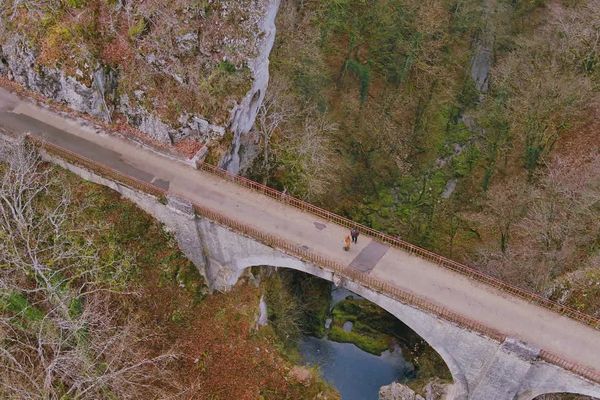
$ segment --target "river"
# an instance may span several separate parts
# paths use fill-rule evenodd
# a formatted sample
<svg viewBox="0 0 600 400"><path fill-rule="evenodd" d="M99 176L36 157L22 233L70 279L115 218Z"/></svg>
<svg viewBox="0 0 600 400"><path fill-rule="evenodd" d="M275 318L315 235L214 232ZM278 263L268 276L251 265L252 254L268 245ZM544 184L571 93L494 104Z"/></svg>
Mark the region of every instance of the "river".
<svg viewBox="0 0 600 400"><path fill-rule="evenodd" d="M321 339L307 336L300 341L299 349L305 363L311 365L317 365L320 369L322 376L340 392L343 400L378 400L378 394L380 387L396 381L405 381L414 376L414 367L404 359L400 348L390 351L385 351L380 357L359 349L355 344L334 342L325 338ZM350 292L338 289L332 291L332 307L340 301L349 296L359 297Z"/></svg>

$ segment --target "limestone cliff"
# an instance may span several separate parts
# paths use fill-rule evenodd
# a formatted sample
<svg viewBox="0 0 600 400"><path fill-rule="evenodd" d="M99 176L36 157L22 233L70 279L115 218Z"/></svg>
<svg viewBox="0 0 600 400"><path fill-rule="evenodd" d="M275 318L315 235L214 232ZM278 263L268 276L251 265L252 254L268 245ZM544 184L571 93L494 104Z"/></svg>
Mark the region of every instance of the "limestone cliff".
<svg viewBox="0 0 600 400"><path fill-rule="evenodd" d="M194 151L205 145L212 146L220 142L223 148L229 145L223 138L233 137L231 149L222 159L222 164L236 173L239 166L239 152L241 137L251 129L268 84L268 59L275 35L274 21L280 0L248 0L174 1L167 4L160 1L129 1L61 0L19 2L8 0L0 4L0 73L28 88L77 111L87 113L109 122L126 122L160 143L176 145Z"/></svg>

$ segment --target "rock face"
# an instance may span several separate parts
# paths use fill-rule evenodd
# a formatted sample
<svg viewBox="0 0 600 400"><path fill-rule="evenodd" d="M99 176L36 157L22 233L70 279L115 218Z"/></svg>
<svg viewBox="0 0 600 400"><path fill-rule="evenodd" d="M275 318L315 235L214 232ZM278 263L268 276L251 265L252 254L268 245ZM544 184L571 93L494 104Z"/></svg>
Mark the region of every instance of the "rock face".
<svg viewBox="0 0 600 400"><path fill-rule="evenodd" d="M445 400L450 398L451 391L452 385L448 384L442 383L436 380L432 380L424 387L425 395L425 400Z"/></svg>
<svg viewBox="0 0 600 400"><path fill-rule="evenodd" d="M489 86L489 75L493 60L491 47L489 43L485 41L481 41L477 46L472 60L471 69L471 76L475 84L476 89L481 93L487 93Z"/></svg>
<svg viewBox="0 0 600 400"><path fill-rule="evenodd" d="M266 302L264 298L264 296L261 296L259 303L259 312L258 314L256 323L257 327L262 327L267 325L268 323L268 311Z"/></svg>
<svg viewBox="0 0 600 400"><path fill-rule="evenodd" d="M74 78L66 75L63 71L36 66L36 56L23 37L15 35L10 37L0 48L0 73L5 75L26 87L47 97L66 104L77 111L86 113L107 120L111 112L108 106L114 100L116 89L116 75L112 70L99 67L93 72L91 78L92 83L90 87L83 85Z"/></svg>
<svg viewBox="0 0 600 400"><path fill-rule="evenodd" d="M312 374L310 370L308 368L300 366L295 366L290 370L289 375L292 379L306 386L308 386L310 383L312 379Z"/></svg>
<svg viewBox="0 0 600 400"><path fill-rule="evenodd" d="M276 31L275 19L280 6L281 0L270 0L264 18L261 25L261 31L265 33L259 46L259 53L256 59L249 64L255 78L252 89L239 105L233 110L231 125L231 129L234 134L234 139L230 151L222 160L220 166L231 172L236 174L240 171L240 167L244 162L241 156L240 150L242 143L242 136L248 133L252 128L260 107L264 99L268 85L269 77L269 56L275 41ZM247 151L244 153L251 153L251 151Z"/></svg>
<svg viewBox="0 0 600 400"><path fill-rule="evenodd" d="M488 93L490 72L493 63L494 31L495 31L492 20L492 15L496 6L496 0L485 0L483 3L484 18L486 23L480 36L477 41L471 65L471 76L476 88L480 94Z"/></svg>
<svg viewBox="0 0 600 400"><path fill-rule="evenodd" d="M152 10L142 2L118 3L109 12L116 16L133 12L144 15L139 24L131 26L122 40L126 45L104 43L104 48L94 49L82 39L69 37L67 22L61 21L59 32L75 43L72 48L60 44L60 40L52 40L27 33L27 28L9 24L0 15L0 73L29 89L76 110L109 122L118 115L154 140L167 144L176 144L190 139L202 144L210 145L223 139L228 131L232 133L233 143L230 150L223 158L220 164L236 174L240 167L240 149L247 133L251 130L268 85L269 71L269 57L275 35L275 18L281 0L218 0L200 8L184 5L167 16L175 20L164 22L168 33L146 32L156 27L156 10ZM62 60L60 56L48 62L50 44L67 54ZM116 58L110 51L122 50L128 58L109 63L111 57ZM79 55L74 49L85 48L84 55ZM127 71L126 64L136 64Z"/></svg>

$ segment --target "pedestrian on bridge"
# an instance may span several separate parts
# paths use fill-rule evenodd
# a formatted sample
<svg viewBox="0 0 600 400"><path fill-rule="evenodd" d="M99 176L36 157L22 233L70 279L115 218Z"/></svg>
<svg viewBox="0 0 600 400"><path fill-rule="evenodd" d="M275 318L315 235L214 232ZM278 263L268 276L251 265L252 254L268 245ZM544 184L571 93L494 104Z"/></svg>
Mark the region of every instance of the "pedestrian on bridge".
<svg viewBox="0 0 600 400"><path fill-rule="evenodd" d="M343 247L345 251L349 251L351 244L351 240L350 236L347 235L344 240L344 247Z"/></svg>
<svg viewBox="0 0 600 400"><path fill-rule="evenodd" d="M352 228L350 234L351 234L352 242L356 244L357 243L358 235L359 237L359 232L357 228Z"/></svg>

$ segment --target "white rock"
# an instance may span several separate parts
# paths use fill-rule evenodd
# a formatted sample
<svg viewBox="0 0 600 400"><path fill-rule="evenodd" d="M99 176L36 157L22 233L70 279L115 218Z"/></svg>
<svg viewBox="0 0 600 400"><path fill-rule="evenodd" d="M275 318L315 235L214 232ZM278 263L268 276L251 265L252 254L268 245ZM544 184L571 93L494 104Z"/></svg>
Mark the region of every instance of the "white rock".
<svg viewBox="0 0 600 400"><path fill-rule="evenodd" d="M381 387L379 393L379 400L423 400L423 398L415 393L413 390L408 387L397 382L393 382L392 384L385 386Z"/></svg>

